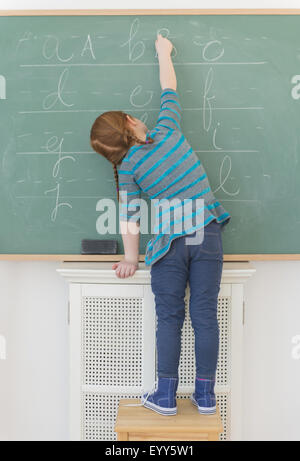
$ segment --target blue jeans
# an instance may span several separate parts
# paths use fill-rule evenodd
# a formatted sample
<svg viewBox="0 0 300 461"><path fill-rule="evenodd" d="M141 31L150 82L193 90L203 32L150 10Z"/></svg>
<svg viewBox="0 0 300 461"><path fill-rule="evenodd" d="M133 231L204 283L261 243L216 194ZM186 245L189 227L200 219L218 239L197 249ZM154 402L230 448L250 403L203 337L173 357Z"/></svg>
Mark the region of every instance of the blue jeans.
<svg viewBox="0 0 300 461"><path fill-rule="evenodd" d="M178 371L181 348L181 332L185 316L185 295L187 283L189 283L190 290L189 311L195 339L196 377L201 378L215 379L217 364L219 344L219 328L217 318L218 295L220 288L223 264L223 249L221 231L221 225L214 220L204 227L204 238L201 243L189 244L187 238L195 237L197 230L192 234L180 236L174 239L167 254L151 266L151 286L155 299L155 305L157 320L156 338L157 360L157 371L158 377L178 377Z"/></svg>

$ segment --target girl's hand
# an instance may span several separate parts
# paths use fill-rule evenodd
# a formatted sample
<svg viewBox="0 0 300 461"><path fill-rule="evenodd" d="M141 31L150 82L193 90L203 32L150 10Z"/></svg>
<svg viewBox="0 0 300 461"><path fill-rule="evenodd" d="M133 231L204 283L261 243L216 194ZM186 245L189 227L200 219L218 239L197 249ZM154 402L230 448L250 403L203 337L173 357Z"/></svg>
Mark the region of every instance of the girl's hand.
<svg viewBox="0 0 300 461"><path fill-rule="evenodd" d="M162 36L162 35L158 33L157 36L157 41L156 39L155 44L156 50L158 55L163 54L171 55L171 54L173 47L172 43L166 38Z"/></svg>
<svg viewBox="0 0 300 461"><path fill-rule="evenodd" d="M131 276L133 276L135 272L138 267L138 263L134 263L124 260L113 264L112 269L114 269L117 276L117 277L121 278L125 278Z"/></svg>

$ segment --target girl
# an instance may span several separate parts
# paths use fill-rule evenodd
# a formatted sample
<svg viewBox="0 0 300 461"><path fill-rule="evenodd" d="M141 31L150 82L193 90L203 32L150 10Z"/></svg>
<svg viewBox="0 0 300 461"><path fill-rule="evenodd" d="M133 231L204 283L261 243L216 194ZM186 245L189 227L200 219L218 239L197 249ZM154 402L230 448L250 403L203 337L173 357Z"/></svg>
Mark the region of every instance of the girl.
<svg viewBox="0 0 300 461"><path fill-rule="evenodd" d="M172 42L158 34L155 44L159 62L160 82L162 88L160 110L156 126L150 132L142 121L121 111L105 112L96 119L91 130L91 144L94 150L108 159L113 164L118 200L122 199L120 205L120 225L125 251L124 260L112 265L118 277L123 278L133 275L138 267L139 253L140 195L142 189L155 204L157 224L154 230L156 235L148 242L145 257L145 264L151 267L151 287L154 295L157 320L156 340L157 352L157 385L155 391L142 396L141 405L164 415L173 415L177 413L176 398L181 342L181 334L185 313L185 294L187 282L190 288L189 310L195 337L196 376L195 391L190 398L201 414L211 414L216 412L216 401L214 391L218 352L219 336L217 317L217 307L223 263L223 251L221 230L230 220L230 215L214 197L203 166L181 131L182 110L176 86L176 77L171 57ZM178 212L183 201L191 207L179 216ZM200 218L194 225L193 217ZM181 227L178 233L178 223Z"/></svg>

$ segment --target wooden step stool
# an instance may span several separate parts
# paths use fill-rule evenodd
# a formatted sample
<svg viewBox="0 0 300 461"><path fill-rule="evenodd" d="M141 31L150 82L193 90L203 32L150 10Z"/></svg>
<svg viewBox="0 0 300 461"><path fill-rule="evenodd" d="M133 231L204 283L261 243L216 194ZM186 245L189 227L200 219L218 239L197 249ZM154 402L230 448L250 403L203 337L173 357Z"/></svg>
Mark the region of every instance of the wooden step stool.
<svg viewBox="0 0 300 461"><path fill-rule="evenodd" d="M142 406L137 407L123 406L126 404L140 403L140 400L134 399L121 399L119 402L118 412L115 427L118 441L203 441L215 441L219 440L219 434L223 431L223 427L218 406L216 414L212 415L203 415L199 414L197 407L193 405L190 399L177 399L177 414L172 416L164 416Z"/></svg>

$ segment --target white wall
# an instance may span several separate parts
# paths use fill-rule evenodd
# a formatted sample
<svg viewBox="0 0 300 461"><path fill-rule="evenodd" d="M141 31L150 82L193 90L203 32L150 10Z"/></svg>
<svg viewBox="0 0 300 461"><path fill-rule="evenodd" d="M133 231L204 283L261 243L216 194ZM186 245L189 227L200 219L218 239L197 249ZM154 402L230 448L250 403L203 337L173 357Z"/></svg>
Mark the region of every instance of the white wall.
<svg viewBox="0 0 300 461"><path fill-rule="evenodd" d="M245 295L246 307L244 333L245 337L244 364L244 438L248 440L300 440L300 427L299 423L300 405L300 395L299 391L300 377L299 345L297 354L298 360L294 358L292 353L295 347L292 342L293 338L300 334L300 304L299 297L300 261L278 262L254 262L257 272L245 285Z"/></svg>
<svg viewBox="0 0 300 461"><path fill-rule="evenodd" d="M68 292L66 284L56 271L57 263L47 262L2 262L0 264L0 333L5 335L7 342L6 360L0 360L0 380L1 384L0 403L0 440L66 440L68 436L68 344L67 311Z"/></svg>
<svg viewBox="0 0 300 461"><path fill-rule="evenodd" d="M7 359L0 361L0 440L66 440L68 436L68 342L67 319L67 284L55 271L58 264L51 262L0 262L0 334L5 334L7 341ZM246 284L246 302L244 368L244 438L248 440L300 440L300 431L298 417L300 410L299 386L300 378L300 360L292 357L292 338L300 334L300 316L298 286L300 278L300 261L274 262L253 262L257 272ZM106 8L104 2L85 0L55 0L43 2L31 0L1 0L1 9L13 9ZM210 1L209 5L199 1L152 0L151 8L241 8L241 1ZM299 8L299 1L256 1L242 3L243 8ZM149 2L127 1L126 8L150 8ZM109 7L125 8L124 2L111 1Z"/></svg>

